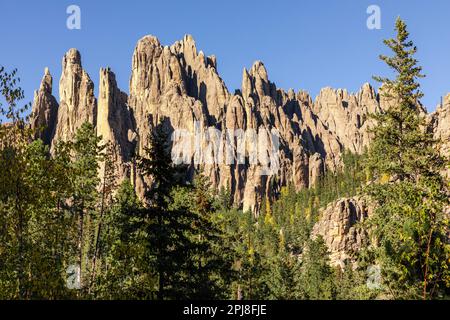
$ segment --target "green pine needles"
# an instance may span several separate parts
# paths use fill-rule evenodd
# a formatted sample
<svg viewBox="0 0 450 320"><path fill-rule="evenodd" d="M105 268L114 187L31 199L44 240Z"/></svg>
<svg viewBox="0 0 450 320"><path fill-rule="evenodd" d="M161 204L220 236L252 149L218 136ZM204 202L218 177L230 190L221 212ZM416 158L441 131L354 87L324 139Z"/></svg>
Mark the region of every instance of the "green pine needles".
<svg viewBox="0 0 450 320"><path fill-rule="evenodd" d="M392 51L394 55L379 57L395 72L395 79L375 77L382 85L381 96L388 101L388 108L373 116L378 123L372 131L374 138L370 148L366 163L374 179L366 191L377 204L376 214L371 220L372 229L377 240L377 245L373 248L377 262L382 266L383 284L387 295L392 298L421 298L425 299L441 297L447 293L450 283L448 267L450 249L448 241L448 218L443 211L449 204L448 182L441 174L446 160L439 154L438 143L426 129L424 113L419 99L423 97L418 80L423 77L422 70L414 56L417 50L409 36L405 22L398 18L396 22L397 36L384 42Z"/></svg>

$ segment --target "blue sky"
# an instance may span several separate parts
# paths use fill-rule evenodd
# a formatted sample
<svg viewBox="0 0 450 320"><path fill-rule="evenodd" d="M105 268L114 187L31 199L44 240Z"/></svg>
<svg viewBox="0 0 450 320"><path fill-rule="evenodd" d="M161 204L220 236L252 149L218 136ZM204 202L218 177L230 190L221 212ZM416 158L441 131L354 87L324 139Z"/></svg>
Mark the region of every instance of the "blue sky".
<svg viewBox="0 0 450 320"><path fill-rule="evenodd" d="M0 63L9 69L18 68L28 100L32 99L33 91L38 88L45 66L49 67L56 85L59 81L62 55L72 46L80 50L83 64L98 88L98 74L101 67L110 66L116 74L119 85L123 91L128 91L132 55L136 42L147 33L158 37L163 44L170 44L182 38L184 34L192 34L196 41L198 50L217 55L219 72L231 92L241 86L242 68L250 67L255 60L262 60L267 67L270 79L282 88L305 89L315 96L322 87L328 86L356 91L365 81L374 84L371 75L388 75L389 71L378 59L379 53L388 53L382 44L382 39L392 37L395 18L399 15L407 22L413 39L419 48L418 58L428 77L421 81L425 97L423 101L429 110L433 110L443 95L450 91L450 0L423 1L415 0L368 0L262 1L203 1L143 1L136 0L120 1L44 0L40 1L0 0ZM67 30L66 25L66 7L76 3L81 9L81 30ZM382 30L369 30L366 26L367 15L366 10L371 3L381 7ZM57 97L58 87L54 85L54 93Z"/></svg>

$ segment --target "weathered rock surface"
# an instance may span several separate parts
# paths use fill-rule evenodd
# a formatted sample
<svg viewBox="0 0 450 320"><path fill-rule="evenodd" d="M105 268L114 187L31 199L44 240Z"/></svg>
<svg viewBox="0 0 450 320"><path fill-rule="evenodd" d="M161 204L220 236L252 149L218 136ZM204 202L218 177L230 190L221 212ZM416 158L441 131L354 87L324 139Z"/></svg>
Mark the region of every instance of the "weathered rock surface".
<svg viewBox="0 0 450 320"><path fill-rule="evenodd" d="M60 102L53 140L53 144L59 140L65 141L71 139L78 128L85 122L96 123L97 105L96 99L94 95L94 85L86 71L82 68L81 61L81 54L75 49L70 49L65 55L62 62L62 72L59 87Z"/></svg>
<svg viewBox="0 0 450 320"><path fill-rule="evenodd" d="M291 184L298 190L312 186L326 170L335 170L342 165L341 154L346 149L359 154L369 143L371 138L368 129L373 123L368 114L382 110L388 102L384 101L369 84L364 84L356 94L349 93L345 90L324 88L314 101L307 92L280 89L271 81L263 63L257 60L249 70L244 69L242 76L242 87L233 94L229 92L218 72L217 59L213 56L206 56L196 48L195 42L190 35L170 46L163 46L155 36L146 36L138 41L133 56L128 98L117 86L114 74L108 69L101 69L100 76L98 108L94 93L94 85L82 67L80 53L72 48L63 58L63 70L60 82L60 104L58 109L51 97L51 80L45 75L42 87L36 95L35 106L38 116L34 119L35 125L47 124L48 131L44 135L46 142L69 139L83 122L88 121L94 124L104 140L114 143L121 178L131 176L138 194L142 196L149 183L130 162L132 154L143 155L151 130L163 120L163 125L173 132L178 129L190 134L192 139L186 145L186 140L173 140L173 150L182 150L184 162L190 165L190 176L194 169L201 168L210 179L214 188L229 188L235 204L257 214L263 197L275 197L282 186ZM433 128L437 135L448 139L448 109L445 105L432 116ZM250 138L256 133L266 143L260 144ZM270 158L278 142L278 157ZM56 124L51 120L57 110Z"/></svg>
<svg viewBox="0 0 450 320"><path fill-rule="evenodd" d="M443 104L439 105L435 112L429 115L429 120L431 128L434 134L434 138L441 142L441 151L442 155L449 157L450 155L450 93L443 100ZM450 167L448 167L446 174L450 179Z"/></svg>
<svg viewBox="0 0 450 320"><path fill-rule="evenodd" d="M127 104L127 95L118 88L115 75L109 68L100 70L100 80L98 103L96 122L97 135L102 137L102 144L111 144L112 155L119 178L130 176L130 162L134 153L136 135L133 130L134 126L134 122L131 111Z"/></svg>
<svg viewBox="0 0 450 320"><path fill-rule="evenodd" d="M312 237L322 236L329 250L330 254L331 263L337 266L344 267L346 263L355 263L354 259L361 248L370 241L367 231L361 227L361 223L369 217L372 213L372 209L368 204L366 200L361 197L355 197L353 198L342 198L330 204L319 213L319 220L315 225L312 232Z"/></svg>
<svg viewBox="0 0 450 320"><path fill-rule="evenodd" d="M367 82L356 95L351 95L345 90L334 90L330 88L322 89L319 95L316 99L314 107L314 112L337 137L344 148L354 153L361 153L366 146L368 146L370 139L369 134L367 129L374 124L372 120L368 118L368 114L379 112L380 106L378 97L374 90Z"/></svg>
<svg viewBox="0 0 450 320"><path fill-rule="evenodd" d="M50 145L52 141L56 123L58 111L58 103L56 99L52 94L52 87L53 79L47 67L39 89L40 90L34 92L34 101L32 109L32 113L30 123L32 129L36 131L36 138L41 139L45 144Z"/></svg>

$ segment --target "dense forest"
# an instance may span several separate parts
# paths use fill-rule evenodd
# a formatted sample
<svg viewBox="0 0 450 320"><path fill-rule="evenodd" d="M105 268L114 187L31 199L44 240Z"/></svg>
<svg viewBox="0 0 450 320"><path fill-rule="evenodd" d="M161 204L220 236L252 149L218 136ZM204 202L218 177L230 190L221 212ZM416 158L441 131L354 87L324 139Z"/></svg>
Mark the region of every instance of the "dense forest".
<svg viewBox="0 0 450 320"><path fill-rule="evenodd" d="M92 124L84 123L72 140L58 142L52 155L42 140L35 140L26 118L28 105L20 106L24 96L16 73L0 68L1 112L8 121L0 127L0 299L328 299L448 299L450 284L449 262L450 254L448 219L443 210L449 205L448 181L440 173L450 162L438 153L437 143L424 128L424 120L417 103L422 96L417 80L423 76L414 56L416 48L408 38L405 22L397 20L396 38L384 41L393 52L393 57L380 56L396 74L394 79L377 78L386 88L386 96L397 100L393 107L373 116L378 124L373 130L373 142L362 156L344 152L342 168L334 172L328 169L315 186L298 192L291 186L283 187L276 200L264 199L258 216L233 207L229 190L213 190L207 178L198 169L191 184L184 179L187 168L174 165L171 160L169 132L161 125L153 129L145 155L134 159L152 183L143 199L139 199L130 180L117 182L111 146L102 144ZM312 228L319 218L321 208L338 199L362 194L374 202L375 214L361 226L370 232L375 241L360 253L357 266L334 267L330 264L328 248L321 237L312 237ZM367 287L367 268L371 265L380 265L383 283L377 288Z"/></svg>

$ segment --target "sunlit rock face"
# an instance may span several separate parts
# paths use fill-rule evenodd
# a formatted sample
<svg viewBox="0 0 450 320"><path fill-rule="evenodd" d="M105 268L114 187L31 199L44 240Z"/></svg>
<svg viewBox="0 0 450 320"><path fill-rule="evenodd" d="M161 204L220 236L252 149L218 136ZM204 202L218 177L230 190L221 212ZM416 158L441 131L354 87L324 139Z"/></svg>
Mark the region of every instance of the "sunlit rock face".
<svg viewBox="0 0 450 320"><path fill-rule="evenodd" d="M77 130L85 122L89 122L96 125L97 103L94 93L94 85L88 74L82 67L80 53L75 49L70 49L63 58L62 65L62 73L59 85L59 92L60 100L52 145L54 148L54 143L59 140L66 141L73 138L73 136Z"/></svg>
<svg viewBox="0 0 450 320"><path fill-rule="evenodd" d="M355 197L353 198L342 198L330 204L319 212L319 220L314 226L312 233L312 238L322 237L330 252L330 259L331 264L344 268L346 264L355 265L358 252L370 242L370 239L366 229L360 224L372 215L373 209L363 197Z"/></svg>
<svg viewBox="0 0 450 320"><path fill-rule="evenodd" d="M42 140L45 144L50 145L52 141L56 124L59 104L52 93L53 83L53 79L47 67L44 74L39 90L34 92L34 101L32 109L32 113L30 121L31 127L35 132L35 137Z"/></svg>
<svg viewBox="0 0 450 320"><path fill-rule="evenodd" d="M127 104L127 94L121 91L117 86L115 75L109 68L103 69L103 67L100 71L99 83L100 81L97 113L96 120L96 127L97 135L102 137L102 145L110 144L110 148L107 150L115 165L115 170L119 180L131 175L132 166L131 161L134 154L136 135L134 131L134 120L130 109ZM103 174L101 169L101 175Z"/></svg>
<svg viewBox="0 0 450 320"><path fill-rule="evenodd" d="M48 129L40 137L53 146L57 140L69 140L84 121L95 124L98 135L113 145L120 178L131 177L138 194L142 197L149 184L133 163L133 155L144 155L150 132L161 122L175 136L180 130L191 135L190 143L174 139L172 149L184 151L183 162L189 166L187 179L191 179L195 169L202 169L216 189L226 188L230 190L235 205L257 214L263 199L276 197L282 186L291 185L298 191L313 186L327 170L335 170L342 166L342 154L345 149L360 154L372 139L368 129L375 124L368 115L388 107L388 103L367 83L356 93L350 93L345 90L326 88L313 100L307 92L280 89L270 80L268 72L262 61L257 61L248 69L243 69L241 89L231 93L219 75L218 62L215 56L207 56L197 49L193 38L188 35L170 46L163 46L155 36L146 36L138 41L133 54L128 96L118 88L113 70L105 69L100 70L98 103L94 94L94 84L82 66L80 53L73 48L63 57L61 78L59 86L60 98L59 107L51 92L51 76L46 74L35 99L36 115L33 119L34 127L43 126ZM446 104L430 117L435 135L448 140L448 96Z"/></svg>

